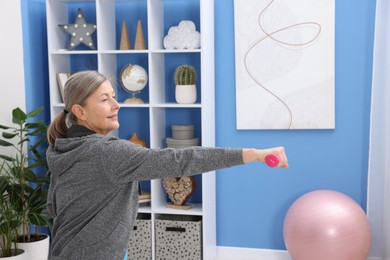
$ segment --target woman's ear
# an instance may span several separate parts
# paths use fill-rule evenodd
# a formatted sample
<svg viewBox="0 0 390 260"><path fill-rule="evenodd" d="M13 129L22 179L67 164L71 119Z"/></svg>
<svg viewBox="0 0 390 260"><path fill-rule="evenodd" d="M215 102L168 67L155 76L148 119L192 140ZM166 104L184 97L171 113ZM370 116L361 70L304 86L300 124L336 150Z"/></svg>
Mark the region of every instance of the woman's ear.
<svg viewBox="0 0 390 260"><path fill-rule="evenodd" d="M74 115L80 120L85 121L86 119L86 118L85 114L84 109L83 107L77 104L73 105L71 110Z"/></svg>

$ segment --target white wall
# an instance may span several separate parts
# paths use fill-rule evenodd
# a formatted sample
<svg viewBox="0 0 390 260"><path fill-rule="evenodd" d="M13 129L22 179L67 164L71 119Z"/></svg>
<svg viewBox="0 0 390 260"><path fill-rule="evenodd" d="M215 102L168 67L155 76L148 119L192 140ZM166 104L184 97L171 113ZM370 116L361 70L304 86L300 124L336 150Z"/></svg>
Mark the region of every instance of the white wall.
<svg viewBox="0 0 390 260"><path fill-rule="evenodd" d="M0 97L0 124L10 125L12 121L11 114L12 109L18 106L25 111L25 80L24 75L23 52L22 29L21 8L21 4L20 0L0 0L0 10L2 10L0 17L0 30L1 34L0 49L0 88L1 92ZM3 148L0 147L0 152L4 152Z"/></svg>
<svg viewBox="0 0 390 260"><path fill-rule="evenodd" d="M390 22L390 2L387 0L377 0L376 13L376 21L374 51L371 111L370 148L369 171L368 208L368 215L371 225L373 238L371 255L383 259L390 259L390 189L390 164L389 160L390 154L390 102L390 76L389 72L390 68L390 27L388 26Z"/></svg>
<svg viewBox="0 0 390 260"><path fill-rule="evenodd" d="M0 122L4 122L4 120L11 120L10 115L8 115L9 110L19 105L24 111L25 107L25 84L24 75L23 52L22 30L21 7L20 0L0 0L0 8L3 12L0 16L0 31L2 35L0 43L0 66L1 90L0 101Z"/></svg>

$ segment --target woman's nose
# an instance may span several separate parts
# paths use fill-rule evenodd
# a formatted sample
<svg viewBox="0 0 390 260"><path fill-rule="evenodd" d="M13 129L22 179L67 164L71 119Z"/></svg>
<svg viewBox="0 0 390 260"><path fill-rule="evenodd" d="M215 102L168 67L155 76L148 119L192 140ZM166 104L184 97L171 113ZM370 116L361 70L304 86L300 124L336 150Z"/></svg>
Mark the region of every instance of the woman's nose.
<svg viewBox="0 0 390 260"><path fill-rule="evenodd" d="M115 109L119 109L120 107L120 106L117 100L115 99L113 99L113 108Z"/></svg>

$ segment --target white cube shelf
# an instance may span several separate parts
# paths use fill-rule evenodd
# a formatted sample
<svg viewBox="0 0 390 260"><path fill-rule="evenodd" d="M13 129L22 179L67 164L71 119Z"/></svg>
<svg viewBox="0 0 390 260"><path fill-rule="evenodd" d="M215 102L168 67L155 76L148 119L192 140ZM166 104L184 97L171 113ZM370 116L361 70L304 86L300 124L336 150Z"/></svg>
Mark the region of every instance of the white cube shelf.
<svg viewBox="0 0 390 260"><path fill-rule="evenodd" d="M118 80L116 86L118 100L121 106L119 117L121 128L113 134L127 140L135 132L146 141L150 148L166 148L165 139L170 136L171 124L194 124L196 137L200 138L202 146L215 147L214 88L214 0L46 0L50 93L50 109L52 119L64 108L58 88L56 74L62 72L72 73L87 69L93 69L118 79L121 68L129 63L139 64L148 71L148 83L139 96L146 102L142 104L124 104L123 100L131 96L123 90ZM139 208L139 213L150 214L151 223L166 216L194 216L202 220L202 257L206 260L216 258L216 223L215 172L211 172L197 176L197 192L189 202L195 206L187 211L165 207L169 199L162 185L162 180L153 180L143 183L150 191L152 197L151 206ZM201 49L168 50L163 47L163 40L171 26L176 26L182 20L193 20L201 36ZM188 63L196 68L198 76L197 87L198 97L195 104L179 104L175 103L173 75L175 67ZM74 23L78 8L82 10L87 23L97 24L97 30L92 36L97 49L92 50L85 46L79 46L74 51L65 50L70 37L57 25ZM146 50L119 50L122 22L126 21L131 47L134 48L135 34L138 20L141 20L146 46ZM152 255L155 260L155 242L153 238L152 245ZM152 223L152 237L155 237L155 225Z"/></svg>

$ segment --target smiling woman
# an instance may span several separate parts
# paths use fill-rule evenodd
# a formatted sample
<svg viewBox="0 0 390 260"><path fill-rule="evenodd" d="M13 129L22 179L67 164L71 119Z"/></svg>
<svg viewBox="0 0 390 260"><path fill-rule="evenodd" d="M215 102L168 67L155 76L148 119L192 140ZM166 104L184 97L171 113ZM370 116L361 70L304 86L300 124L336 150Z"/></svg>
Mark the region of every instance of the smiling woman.
<svg viewBox="0 0 390 260"><path fill-rule="evenodd" d="M50 126L48 132L50 146L47 151L47 160L51 176L47 207L49 213L53 218L51 253L50 260L69 259L123 259L138 210L138 183L142 180L161 179L190 176L219 169L256 161L264 163L267 154L275 154L280 160L277 166L286 168L288 164L283 147L264 149L223 148L195 146L178 149L169 148L152 150L107 134L119 127L118 116L119 105L115 98L115 92L108 78L96 71L81 71L72 75L66 83L64 94L65 109L56 117Z"/></svg>
<svg viewBox="0 0 390 260"><path fill-rule="evenodd" d="M86 127L96 132L97 133L105 135L114 130L119 128L118 118L117 115L120 107L118 103L115 98L115 91L112 86L109 80L105 80L100 86L92 95L88 97L85 103L85 107L77 104L72 105L71 111L77 118L77 123Z"/></svg>

